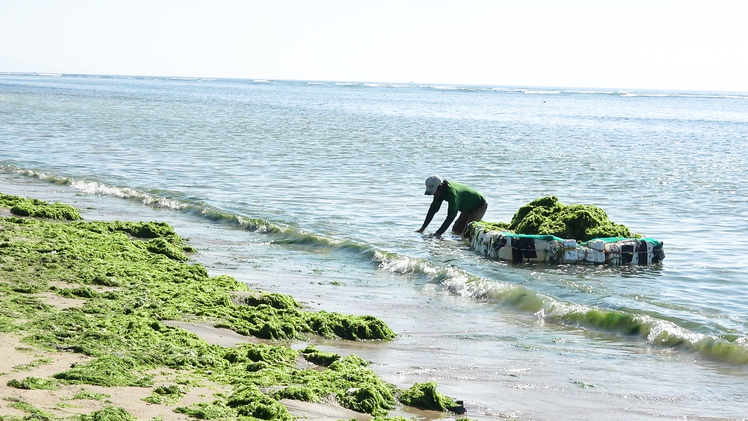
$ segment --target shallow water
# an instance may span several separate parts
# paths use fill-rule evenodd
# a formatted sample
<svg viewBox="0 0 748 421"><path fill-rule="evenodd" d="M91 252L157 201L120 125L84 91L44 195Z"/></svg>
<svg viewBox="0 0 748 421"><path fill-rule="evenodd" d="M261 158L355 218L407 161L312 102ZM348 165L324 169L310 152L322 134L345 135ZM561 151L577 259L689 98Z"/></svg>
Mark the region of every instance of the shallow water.
<svg viewBox="0 0 748 421"><path fill-rule="evenodd" d="M289 293L317 308L381 316L401 337L390 343L320 343L320 348L356 353L375 362L378 373L401 386L435 378L444 392L465 401L471 418L564 419L651 419L655 417L706 417L734 419L746 416L748 348L746 253L739 247L748 231L748 192L745 173L748 133L748 96L736 94L637 92L587 93L558 89L559 94L537 94L486 87L439 88L411 86L309 85L304 82L256 83L238 80L190 81L71 77L52 78L0 75L1 191L77 203L89 218L163 219L171 222L200 249L198 257L214 274L227 273L264 289ZM439 242L413 232L421 223L429 202L423 194L423 180L432 173L471 185L488 197L487 221L509 221L515 209L535 198L553 194L565 203L596 204L607 211L612 220L665 242L666 260L657 267L614 269L588 266L511 265L481 259L455 236ZM601 325L591 313L598 309L617 311L618 319ZM438 228L440 214L427 231Z"/></svg>

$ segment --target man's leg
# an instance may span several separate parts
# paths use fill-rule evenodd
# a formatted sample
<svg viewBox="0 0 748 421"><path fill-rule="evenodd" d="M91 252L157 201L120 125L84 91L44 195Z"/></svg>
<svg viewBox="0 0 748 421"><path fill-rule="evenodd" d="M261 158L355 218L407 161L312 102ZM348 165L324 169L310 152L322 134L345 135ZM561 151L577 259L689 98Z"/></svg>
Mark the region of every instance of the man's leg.
<svg viewBox="0 0 748 421"><path fill-rule="evenodd" d="M458 233L464 235L465 232L470 222L479 221L482 219L486 212L487 208L487 201L483 205L470 211L461 213L458 218L453 227L453 232Z"/></svg>
<svg viewBox="0 0 748 421"><path fill-rule="evenodd" d="M456 219L452 228L452 232L454 233L461 234L464 232L466 225L467 227L468 216L470 212L461 212L457 219Z"/></svg>

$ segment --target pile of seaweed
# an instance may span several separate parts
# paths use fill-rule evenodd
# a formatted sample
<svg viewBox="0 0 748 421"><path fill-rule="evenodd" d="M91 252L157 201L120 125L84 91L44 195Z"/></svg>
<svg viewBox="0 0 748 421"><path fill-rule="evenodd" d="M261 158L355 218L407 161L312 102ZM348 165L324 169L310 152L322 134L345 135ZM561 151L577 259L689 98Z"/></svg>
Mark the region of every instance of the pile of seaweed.
<svg viewBox="0 0 748 421"><path fill-rule="evenodd" d="M488 230L498 230L511 232L519 234L540 235L553 235L557 237L568 239L575 239L581 242L596 238L615 237L623 237L630 238L640 236L632 233L627 226L612 222L605 211L597 206L580 204L566 205L560 202L556 196L548 196L534 200L518 209L510 223L500 223L480 222L479 224Z"/></svg>
<svg viewBox="0 0 748 421"><path fill-rule="evenodd" d="M0 207L9 209L14 215L66 220L80 220L81 216L77 209L67 204L58 203L50 204L40 200L8 195L0 193Z"/></svg>
<svg viewBox="0 0 748 421"><path fill-rule="evenodd" d="M213 402L177 407L175 411L200 419L240 419L293 420L279 400L285 398L314 402L332 399L346 408L383 417L400 402L429 409L446 410L456 402L436 391L435 384L418 384L405 391L381 380L360 357L322 353L312 346L300 352L280 344L246 344L232 348L209 344L191 332L164 324L163 320L206 321L239 333L274 340L308 340L308 334L353 340L390 340L396 335L384 322L374 317L308 311L290 296L249 290L246 285L229 276L209 276L203 265L190 263L186 254L194 251L168 224L156 222L59 222L32 218L0 217L0 333L20 333L25 343L50 351L82 353L97 359L74 366L47 379L28 378L11 380L7 385L18 388L54 388L61 384L81 384L154 388L151 403L178 402L183 385L155 385L149 371L166 367L232 387L232 392L218 396ZM44 212L35 208L48 209L50 204L2 195L0 206L22 206L27 214L67 219L71 212ZM42 293L85 300L85 305L62 310L47 304ZM303 358L325 369L302 368L296 359ZM234 291L246 291L242 303L231 299ZM120 407L108 410L130 420ZM95 419L106 419L103 411Z"/></svg>

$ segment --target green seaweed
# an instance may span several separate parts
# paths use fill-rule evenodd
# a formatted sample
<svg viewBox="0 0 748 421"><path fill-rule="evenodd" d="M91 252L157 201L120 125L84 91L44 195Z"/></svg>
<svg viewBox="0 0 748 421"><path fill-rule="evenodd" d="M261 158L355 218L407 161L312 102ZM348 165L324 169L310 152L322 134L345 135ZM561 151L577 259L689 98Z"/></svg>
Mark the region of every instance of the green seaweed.
<svg viewBox="0 0 748 421"><path fill-rule="evenodd" d="M368 367L369 363L355 355L349 355L331 363L327 369L321 372L314 370L305 370L299 374L319 373L310 381L300 382L314 399L310 401L316 401L333 393L337 400L342 406L356 411L368 413L375 415L385 415L389 409L393 409L395 401L394 396L396 387L383 381ZM275 393L280 397L293 397L292 391L287 388Z"/></svg>
<svg viewBox="0 0 748 421"><path fill-rule="evenodd" d="M7 195L0 193L0 207L9 209L13 215L60 220L81 220L81 215L77 209L67 204L58 203L50 204L44 201L36 199L31 199L15 196Z"/></svg>
<svg viewBox="0 0 748 421"><path fill-rule="evenodd" d="M376 416L378 417L374 417L371 421L413 421L417 419L418 418L414 417L410 419L400 416L391 417L387 416Z"/></svg>
<svg viewBox="0 0 748 421"><path fill-rule="evenodd" d="M225 359L234 364L239 363L251 363L263 362L269 365L289 367L295 365L297 352L289 348L274 346L266 344L248 344L241 347L233 349L224 355Z"/></svg>
<svg viewBox="0 0 748 421"><path fill-rule="evenodd" d="M171 259L176 260L185 261L188 259L184 252L177 247L172 244L164 238L155 238L148 241L146 245L147 250L153 253L163 255Z"/></svg>
<svg viewBox="0 0 748 421"><path fill-rule="evenodd" d="M136 421L137 419L124 409L120 407L109 406L100 410L92 412L91 414L83 415L78 416L80 421Z"/></svg>
<svg viewBox="0 0 748 421"><path fill-rule="evenodd" d="M228 407L221 401L215 401L211 403L197 403L187 407L176 407L173 411L177 413L181 413L193 418L205 420L224 419L236 419L238 415L236 409Z"/></svg>
<svg viewBox="0 0 748 421"><path fill-rule="evenodd" d="M538 235L551 235L562 238L573 239L584 242L594 238L615 237L623 237L628 238L641 236L632 233L627 226L612 222L605 211L597 206L580 204L566 205L560 202L556 196L548 196L534 200L518 209L510 223L496 223L481 221L471 225L467 234L472 235L476 227L481 227L486 230L494 230L511 232L519 234Z"/></svg>
<svg viewBox="0 0 748 421"><path fill-rule="evenodd" d="M315 347L310 345L303 350L302 353L303 356L306 360L318 365L326 367L330 365L334 362L339 360L341 357L340 355L333 353L325 353L320 351Z"/></svg>
<svg viewBox="0 0 748 421"><path fill-rule="evenodd" d="M238 415L243 416L267 420L286 420L291 421L293 418L284 406L261 392L256 386L248 386L235 390L227 400L226 405L231 408L235 409Z"/></svg>
<svg viewBox="0 0 748 421"><path fill-rule="evenodd" d="M101 296L101 294L87 286L81 286L83 287L58 289L57 294L63 297L72 298L97 298Z"/></svg>
<svg viewBox="0 0 748 421"><path fill-rule="evenodd" d="M496 222L478 221L477 224L487 231L510 231L510 223L500 222ZM468 231L468 235L472 235L470 231ZM473 226L471 223L471 227Z"/></svg>
<svg viewBox="0 0 748 421"><path fill-rule="evenodd" d="M252 417L258 419L286 420L291 418L278 399L289 398L315 402L332 397L346 408L381 416L394 407L396 388L378 377L368 366L367 362L355 356L342 357L317 351L312 348L299 352L280 344L246 344L232 348L208 344L190 331L160 323L164 320L203 321L230 328L237 332L268 339L306 339L309 334L356 340L387 340L396 336L383 321L373 317L309 311L288 295L249 291L245 284L229 276L210 277L205 267L181 259L191 249L167 223L84 222L61 223L36 219L10 217L0 219L0 313L0 331L23 332L24 342L37 348L80 353L95 358L52 376L61 383L118 386L152 387L153 380L146 372L151 369L170 368L198 378L232 386L233 391L212 403L180 407L179 412L203 419ZM84 306L61 310L44 303L44 297L29 295L46 292L85 300ZM299 355L328 367L324 370L302 369L297 366ZM177 386L154 390L154 396L175 397L179 394L158 393L174 391ZM246 296L238 305L231 297L237 290ZM114 291L101 292L93 286L117 287ZM98 418L117 414L102 411ZM61 282L70 285L64 288L57 287ZM76 398L87 398L83 391Z"/></svg>
<svg viewBox="0 0 748 421"><path fill-rule="evenodd" d="M185 393L179 386L175 385L169 386L159 386L154 389L153 394L147 397L142 399L143 401L154 404L173 404L179 401L185 394Z"/></svg>
<svg viewBox="0 0 748 421"><path fill-rule="evenodd" d="M261 293L249 295L243 298L243 304L253 306L267 305L275 309L282 310L289 310L301 308L301 305L292 297L286 295L275 293Z"/></svg>
<svg viewBox="0 0 748 421"><path fill-rule="evenodd" d="M37 389L50 390L54 390L59 389L58 383L50 379L46 379L35 377L27 377L20 381L16 379L12 379L7 382L7 386L19 389L25 389L30 390Z"/></svg>
<svg viewBox="0 0 748 421"><path fill-rule="evenodd" d="M108 355L84 364L74 364L70 370L54 374L55 379L63 380L71 384L88 384L108 387L115 386L124 386L147 387L152 386L152 378L149 376L139 376L133 372L138 368L138 364L135 360L128 358L123 358L112 355Z"/></svg>
<svg viewBox="0 0 748 421"><path fill-rule="evenodd" d="M50 358L38 358L30 363L17 365L13 367L14 370L23 371L28 371L41 365L45 364L49 364L54 361Z"/></svg>
<svg viewBox="0 0 748 421"><path fill-rule="evenodd" d="M398 399L403 404L422 409L443 411L456 406L456 401L438 392L436 383L432 381L431 382L419 383L414 384L410 389L403 391L399 394Z"/></svg>
<svg viewBox="0 0 748 421"><path fill-rule="evenodd" d="M10 398L11 402L6 406L17 409L29 414L22 419L25 420L32 420L47 421L51 421L55 419L54 415L48 412L39 409L28 403L18 399L14 398Z"/></svg>
<svg viewBox="0 0 748 421"><path fill-rule="evenodd" d="M84 388L82 388L77 394L72 397L72 399L76 399L81 400L85 399L88 400L103 400L111 397L111 395L90 391Z"/></svg>
<svg viewBox="0 0 748 421"><path fill-rule="evenodd" d="M395 337L394 333L382 320L369 316L357 316L345 315L334 312L330 313L322 311L316 312L306 312L292 297L273 293L257 293L244 298L243 303L252 310L239 310L226 316L217 326L231 329L241 334L254 336L267 339L304 339L303 333L312 333L328 338L339 338L353 340L374 340L391 339Z"/></svg>

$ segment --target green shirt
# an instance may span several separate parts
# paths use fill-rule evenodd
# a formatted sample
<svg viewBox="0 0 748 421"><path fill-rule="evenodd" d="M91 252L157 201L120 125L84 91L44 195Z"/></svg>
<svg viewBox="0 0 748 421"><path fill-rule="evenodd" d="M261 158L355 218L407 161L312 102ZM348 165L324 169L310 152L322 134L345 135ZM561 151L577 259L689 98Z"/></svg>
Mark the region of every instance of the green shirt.
<svg viewBox="0 0 748 421"><path fill-rule="evenodd" d="M455 218L458 212L463 212L470 211L479 207L485 203L485 199L481 194L467 186L456 182L447 182L446 188L442 190L442 194L438 197L434 196L433 201L428 211L423 227L424 228L429 224L433 217L439 210L443 201L448 202L448 212L447 217L435 234L440 235L444 233Z"/></svg>

